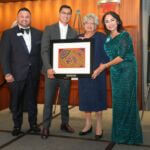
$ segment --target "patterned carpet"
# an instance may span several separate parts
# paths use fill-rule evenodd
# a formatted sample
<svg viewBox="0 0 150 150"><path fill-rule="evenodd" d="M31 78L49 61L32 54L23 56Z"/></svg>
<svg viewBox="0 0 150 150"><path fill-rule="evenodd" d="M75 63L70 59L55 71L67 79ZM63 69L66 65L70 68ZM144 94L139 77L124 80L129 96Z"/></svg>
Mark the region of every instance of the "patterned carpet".
<svg viewBox="0 0 150 150"><path fill-rule="evenodd" d="M80 112L77 107L70 107L70 125L75 129L75 133L72 134L66 133L60 130L60 126L61 122L60 117L60 113L59 107L56 107L56 111L52 122L52 126L50 130L51 134L49 138L46 140L42 140L39 134L31 134L27 131L29 130L28 119L27 113L24 113L24 122L22 128L23 134L18 137L14 137L11 135L11 131L13 126L10 111L7 109L0 112L0 149L5 150L50 150L104 150L110 144L111 126L112 117L111 116L111 109L109 109L103 113L103 118L104 134L103 138L99 141L95 141L94 137L95 133L94 131L90 134L81 138L78 134L84 125L84 113ZM144 117L143 115L142 123L144 139L144 144L140 146L132 145L128 145L118 144L114 145L113 150L150 150L150 122L149 115L150 117L150 112L144 112ZM42 119L43 105L38 105L38 124L41 128L42 123ZM93 112L93 129L95 129L95 115Z"/></svg>

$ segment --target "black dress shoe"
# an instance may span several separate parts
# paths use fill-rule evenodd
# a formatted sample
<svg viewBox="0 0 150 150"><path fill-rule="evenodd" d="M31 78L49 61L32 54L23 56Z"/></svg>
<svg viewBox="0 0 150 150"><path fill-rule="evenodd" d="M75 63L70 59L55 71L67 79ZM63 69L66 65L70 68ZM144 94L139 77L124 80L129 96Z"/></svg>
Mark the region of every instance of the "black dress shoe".
<svg viewBox="0 0 150 150"><path fill-rule="evenodd" d="M103 131L102 129L102 133L99 135L96 134L95 137L96 140L100 140L103 136Z"/></svg>
<svg viewBox="0 0 150 150"><path fill-rule="evenodd" d="M12 132L13 137L14 136L17 136L22 133L20 129L21 128L14 128Z"/></svg>
<svg viewBox="0 0 150 150"><path fill-rule="evenodd" d="M60 129L66 132L70 133L74 133L74 129L72 128L71 127L69 124L61 124L61 125Z"/></svg>
<svg viewBox="0 0 150 150"><path fill-rule="evenodd" d="M39 127L36 125L35 125L30 128L30 132L32 132L37 133L41 131Z"/></svg>
<svg viewBox="0 0 150 150"><path fill-rule="evenodd" d="M107 150L112 150L116 143L114 142L113 142L109 143L109 145L104 149Z"/></svg>
<svg viewBox="0 0 150 150"><path fill-rule="evenodd" d="M92 132L92 126L91 128L84 132L83 131L79 132L80 137L81 136L86 135Z"/></svg>
<svg viewBox="0 0 150 150"><path fill-rule="evenodd" d="M43 139L47 139L49 135L49 129L45 128L43 128L41 134L41 138Z"/></svg>

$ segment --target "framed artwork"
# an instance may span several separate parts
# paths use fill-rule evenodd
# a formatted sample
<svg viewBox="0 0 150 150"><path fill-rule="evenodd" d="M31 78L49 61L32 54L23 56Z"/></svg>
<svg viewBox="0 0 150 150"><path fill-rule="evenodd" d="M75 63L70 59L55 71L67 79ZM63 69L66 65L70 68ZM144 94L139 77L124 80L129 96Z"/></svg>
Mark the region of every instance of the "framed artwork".
<svg viewBox="0 0 150 150"><path fill-rule="evenodd" d="M86 77L91 75L92 63L92 58L93 40L91 39L84 39L86 40L77 39L71 40L73 39L68 39L66 40L53 40L51 41L50 60L52 67L55 72L55 76L58 77Z"/></svg>

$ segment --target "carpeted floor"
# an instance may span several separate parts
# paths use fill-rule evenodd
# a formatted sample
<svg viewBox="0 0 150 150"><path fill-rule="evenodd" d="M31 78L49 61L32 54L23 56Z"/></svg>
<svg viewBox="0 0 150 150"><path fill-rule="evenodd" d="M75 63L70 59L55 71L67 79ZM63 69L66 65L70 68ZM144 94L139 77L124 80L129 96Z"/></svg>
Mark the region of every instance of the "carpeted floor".
<svg viewBox="0 0 150 150"><path fill-rule="evenodd" d="M0 112L0 149L5 150L50 150L104 150L110 144L111 126L112 117L111 116L112 114L111 109L109 109L103 113L103 124L104 134L103 138L99 141L95 141L94 137L95 133L94 131L90 134L81 138L78 134L84 125L84 113L80 112L77 107L70 107L70 125L75 129L75 133L71 134L62 132L60 129L61 120L59 112L60 112L59 107L57 107L56 110L50 131L51 135L50 136L47 140L42 140L39 134L32 134L28 133L29 127L28 122L28 118L27 113L24 113L24 122L22 128L23 134L18 137L12 137L11 132L13 125L10 111L7 109ZM150 117L150 112L144 112L144 115L142 120L142 124L144 139L144 144L140 146L118 144L114 145L113 150L150 150ZM38 123L41 128L42 125L42 119L43 105L38 105ZM93 112L93 129L95 129L95 115Z"/></svg>

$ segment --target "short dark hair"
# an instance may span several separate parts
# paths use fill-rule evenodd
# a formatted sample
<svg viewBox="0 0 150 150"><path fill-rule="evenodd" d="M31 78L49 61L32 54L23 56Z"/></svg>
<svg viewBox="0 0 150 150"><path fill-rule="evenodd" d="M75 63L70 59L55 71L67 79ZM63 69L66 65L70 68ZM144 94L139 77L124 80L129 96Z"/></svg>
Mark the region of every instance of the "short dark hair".
<svg viewBox="0 0 150 150"><path fill-rule="evenodd" d="M19 9L17 14L19 14L19 12L24 11L26 11L30 13L31 14L30 10L28 8L24 7Z"/></svg>
<svg viewBox="0 0 150 150"><path fill-rule="evenodd" d="M70 9L72 15L72 8L68 5L62 5L59 10L60 13L64 7L65 8Z"/></svg>
<svg viewBox="0 0 150 150"><path fill-rule="evenodd" d="M117 20L118 26L117 25L117 30L119 33L123 31L124 29L122 21L119 15L116 13L112 11L108 11L110 12L105 13L102 19L102 24L103 22L104 29L106 33L106 34L110 34L110 31L106 28L105 21L105 17L108 15L110 15Z"/></svg>

